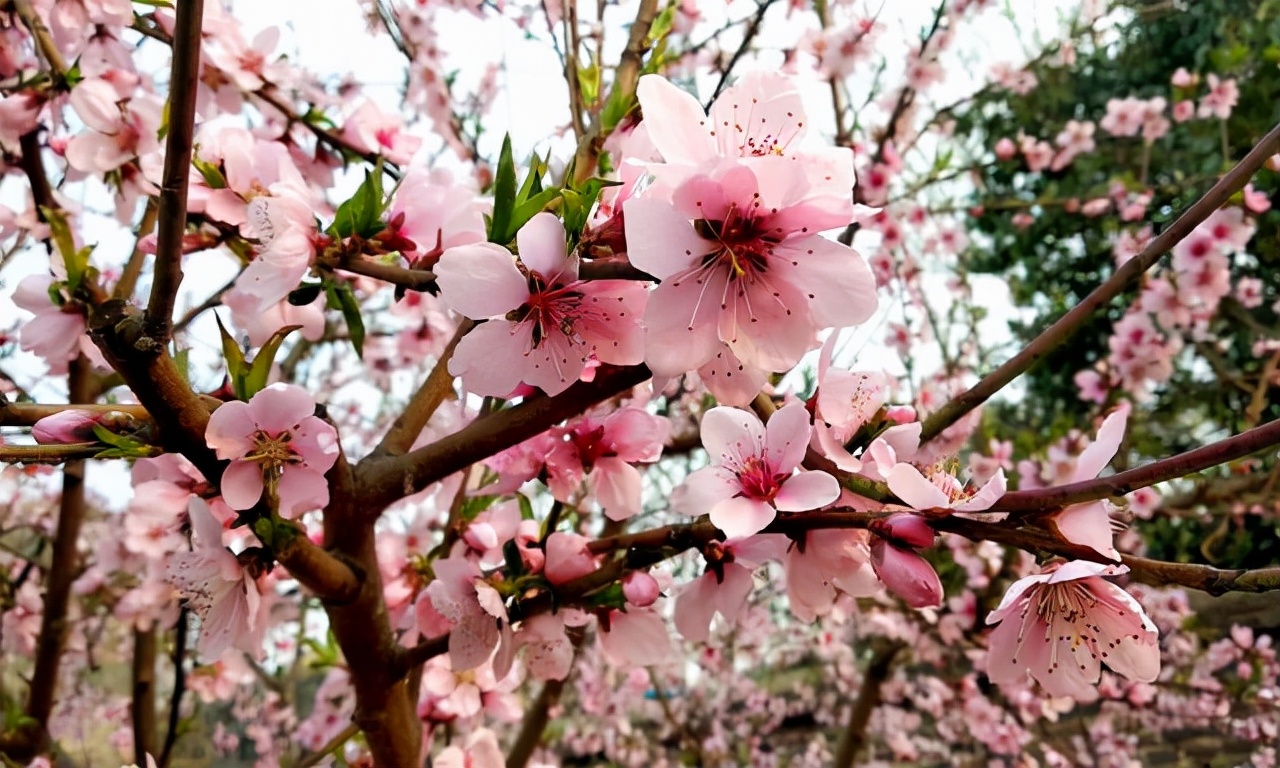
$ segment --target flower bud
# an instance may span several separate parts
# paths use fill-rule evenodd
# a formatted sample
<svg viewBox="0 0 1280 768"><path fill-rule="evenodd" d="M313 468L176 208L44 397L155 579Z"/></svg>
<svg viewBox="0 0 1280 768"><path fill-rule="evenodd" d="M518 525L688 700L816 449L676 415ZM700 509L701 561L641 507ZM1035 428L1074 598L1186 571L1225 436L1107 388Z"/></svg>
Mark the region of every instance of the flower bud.
<svg viewBox="0 0 1280 768"><path fill-rule="evenodd" d="M548 581L555 585L560 585L590 573L596 569L595 557L587 550L588 538L577 534L560 532L554 532L548 538L546 544L546 558L544 574Z"/></svg>
<svg viewBox="0 0 1280 768"><path fill-rule="evenodd" d="M91 442L97 442L93 427L100 422L104 414L78 410L65 410L51 415L39 420L32 428L32 436L39 444L61 444Z"/></svg>
<svg viewBox="0 0 1280 768"><path fill-rule="evenodd" d="M943 589L939 578L930 563L914 552L899 548L882 539L876 539L871 546L871 562L876 574L889 590L901 598L910 606L916 608L936 607L942 605Z"/></svg>
<svg viewBox="0 0 1280 768"><path fill-rule="evenodd" d="M628 602L634 606L642 608L652 605L660 595L660 588L656 579L647 572L643 571L632 571L626 575L622 581L622 591Z"/></svg>
<svg viewBox="0 0 1280 768"><path fill-rule="evenodd" d="M995 144L994 151L997 159L1001 161L1008 161L1017 155L1017 147L1015 143L1007 137L1003 137Z"/></svg>
<svg viewBox="0 0 1280 768"><path fill-rule="evenodd" d="M905 513L891 515L887 518L877 520L869 526L872 532L892 542L897 545L916 548L924 548L932 545L935 537L935 532L924 519L917 515Z"/></svg>

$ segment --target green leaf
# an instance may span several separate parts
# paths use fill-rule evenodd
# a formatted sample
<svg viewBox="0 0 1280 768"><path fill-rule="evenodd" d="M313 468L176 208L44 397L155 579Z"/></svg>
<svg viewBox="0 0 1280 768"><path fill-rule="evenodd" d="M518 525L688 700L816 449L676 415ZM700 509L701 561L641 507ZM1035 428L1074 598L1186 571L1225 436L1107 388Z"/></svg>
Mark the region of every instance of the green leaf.
<svg viewBox="0 0 1280 768"><path fill-rule="evenodd" d="M515 201L517 207L542 191L542 177L548 169L546 163L535 154L530 161L530 169L516 196Z"/></svg>
<svg viewBox="0 0 1280 768"><path fill-rule="evenodd" d="M516 498L521 514L521 520L531 520L535 519L531 501L528 497L523 494L517 494Z"/></svg>
<svg viewBox="0 0 1280 768"><path fill-rule="evenodd" d="M234 391L239 400L248 400L247 396L243 395L243 382L246 372L246 363L243 351L236 341L221 323L220 317L215 312L215 317L221 336L221 343L229 377Z"/></svg>
<svg viewBox="0 0 1280 768"><path fill-rule="evenodd" d="M504 138L495 173L493 188L494 202L492 212L488 218L488 241L504 245L510 242L511 237L507 235L512 214L515 208L517 180L510 137L508 133Z"/></svg>
<svg viewBox="0 0 1280 768"><path fill-rule="evenodd" d="M222 189L227 188L227 182L220 169L215 165L203 160L193 154L192 161L193 166L198 170L208 186L213 189Z"/></svg>
<svg viewBox="0 0 1280 768"><path fill-rule="evenodd" d="M88 260L92 250L91 246L76 250L73 237L66 215L60 209L42 206L41 211L51 231L51 238L58 253L62 258L67 275L67 286L72 293L79 287L88 268Z"/></svg>
<svg viewBox="0 0 1280 768"><path fill-rule="evenodd" d="M273 521L268 517L262 517L254 522L253 527L255 533L265 546L272 547L273 545L275 531Z"/></svg>
<svg viewBox="0 0 1280 768"><path fill-rule="evenodd" d="M382 184L382 162L380 158L373 171L366 171L365 179L350 199L342 203L336 212L334 221L326 231L331 236L341 239L356 236L366 239L372 237L385 228L381 218L384 211L385 201Z"/></svg>
<svg viewBox="0 0 1280 768"><path fill-rule="evenodd" d="M561 191L555 188L544 190L517 206L510 221L510 235L508 242L512 239L522 226L528 222L531 218L544 210L550 202L558 198Z"/></svg>
<svg viewBox="0 0 1280 768"><path fill-rule="evenodd" d="M250 365L244 377L244 387L246 398L251 397L266 386L274 359L285 338L294 331L300 329L302 325L291 325L282 328L273 334L261 348Z"/></svg>
<svg viewBox="0 0 1280 768"><path fill-rule="evenodd" d="M600 68L597 63L593 62L588 66L579 68L577 72L579 87L584 103L590 105L595 103L599 98L600 78Z"/></svg>
<svg viewBox="0 0 1280 768"><path fill-rule="evenodd" d="M346 322L351 341L358 357L362 359L365 336L365 329L358 301L350 284L345 282L337 283L330 281L325 281L324 288L329 305L341 311Z"/></svg>

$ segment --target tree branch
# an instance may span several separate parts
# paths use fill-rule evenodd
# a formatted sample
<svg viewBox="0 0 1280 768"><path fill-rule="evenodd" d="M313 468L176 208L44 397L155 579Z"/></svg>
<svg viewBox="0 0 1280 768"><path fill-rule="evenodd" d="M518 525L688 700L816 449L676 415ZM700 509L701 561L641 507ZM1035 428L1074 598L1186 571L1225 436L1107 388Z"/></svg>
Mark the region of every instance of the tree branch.
<svg viewBox="0 0 1280 768"><path fill-rule="evenodd" d="M871 715L880 702L881 688L887 680L896 656L906 646L900 641L879 639L872 656L867 665L857 697L854 701L846 728L841 734L832 766L836 768L852 768L866 741L866 731Z"/></svg>
<svg viewBox="0 0 1280 768"><path fill-rule="evenodd" d="M157 247L152 287L146 312L146 325L149 336L157 349L163 348L171 338L174 306L183 275L182 265L183 243L187 220L188 177L192 159L196 101L199 85L201 30L204 0L183 0L177 4L168 105L168 130L162 182L159 198Z"/></svg>
<svg viewBox="0 0 1280 768"><path fill-rule="evenodd" d="M1125 290L1172 248L1182 240L1245 185L1268 158L1280 149L1280 125L1277 125L1233 168L1168 228L1150 242L1140 253L1115 271L1110 278L1034 339L1021 351L968 390L946 404L924 421L921 439L922 444L931 440L1004 387L1069 338L1096 312Z"/></svg>
<svg viewBox="0 0 1280 768"><path fill-rule="evenodd" d="M157 731L155 701L155 667L157 652L157 629L153 626L146 630L135 629L133 635L131 716L134 746L134 762L140 766L146 766L148 755L154 756L157 743Z"/></svg>
<svg viewBox="0 0 1280 768"><path fill-rule="evenodd" d="M150 415L143 406L130 404L49 404L0 402L0 426L19 427L31 427L43 418L67 411L82 411L95 414L124 413L138 420L150 420ZM19 446L6 446L7 449Z"/></svg>
<svg viewBox="0 0 1280 768"><path fill-rule="evenodd" d="M375 517L388 505L481 460L532 437L604 400L622 393L648 379L651 374L644 365L620 368L607 365L601 368L592 382L577 382L556 397L533 397L515 407L478 419L466 427L429 445L401 456L367 457L356 466L357 496L369 515Z"/></svg>
<svg viewBox="0 0 1280 768"><path fill-rule="evenodd" d="M450 341L443 351L426 379L372 453L376 455L400 455L409 449L440 405L453 391L453 377L448 370L448 365L459 342L476 325L470 320L464 320L459 325Z"/></svg>
<svg viewBox="0 0 1280 768"><path fill-rule="evenodd" d="M170 697L166 734L163 746L157 759L158 768L168 768L177 739L181 717L181 704L185 691L186 672L185 661L189 610L184 604L180 609L175 629L172 661L174 668L174 679Z"/></svg>

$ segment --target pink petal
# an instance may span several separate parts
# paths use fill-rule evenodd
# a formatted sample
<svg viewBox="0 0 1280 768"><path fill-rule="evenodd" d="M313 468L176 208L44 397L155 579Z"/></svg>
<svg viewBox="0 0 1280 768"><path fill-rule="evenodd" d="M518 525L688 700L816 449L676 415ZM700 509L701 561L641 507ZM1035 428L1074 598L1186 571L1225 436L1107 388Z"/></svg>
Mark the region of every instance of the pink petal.
<svg viewBox="0 0 1280 768"><path fill-rule="evenodd" d="M670 500L671 508L680 513L692 516L702 515L719 503L734 496L739 490L738 482L727 475L725 470L713 466L700 469L690 474L672 493Z"/></svg>
<svg viewBox="0 0 1280 768"><path fill-rule="evenodd" d="M531 326L500 320L493 320L477 326L461 340L449 362L449 373L462 378L466 390L482 396L506 397L519 385L524 371L525 353L531 344ZM495 365L496 360L504 361L503 365Z"/></svg>
<svg viewBox="0 0 1280 768"><path fill-rule="evenodd" d="M659 285L649 296L644 316L645 332L645 362L656 376L677 376L696 369L713 359L723 346L718 335L719 302L710 297L718 297L724 288L726 277L721 271L716 271L702 284L691 278Z"/></svg>
<svg viewBox="0 0 1280 768"><path fill-rule="evenodd" d="M604 457L596 461L591 477L593 482L595 496L608 518L617 521L628 519L641 511L642 477L637 469L616 457Z"/></svg>
<svg viewBox="0 0 1280 768"><path fill-rule="evenodd" d="M774 500L777 510L785 512L796 512L817 509L835 501L840 496L840 487L835 478L824 471L800 472L784 481Z"/></svg>
<svg viewBox="0 0 1280 768"><path fill-rule="evenodd" d="M285 468L279 481L278 490L281 516L292 519L308 511L325 507L329 501L328 483L322 473L298 465Z"/></svg>
<svg viewBox="0 0 1280 768"><path fill-rule="evenodd" d="M624 220L629 260L637 268L662 280L695 266L703 255L711 251L711 245L696 233L690 221L670 203L657 198L642 197L628 199L624 204Z"/></svg>
<svg viewBox="0 0 1280 768"><path fill-rule="evenodd" d="M803 306L803 302L790 286L781 280L775 280L768 284L758 283L731 289L729 308L719 312L718 334L743 363L770 371L785 371L795 365L816 343L816 328L803 311L789 311L790 307Z"/></svg>
<svg viewBox="0 0 1280 768"><path fill-rule="evenodd" d="M1110 462L1118 450L1123 439L1130 409L1129 403L1124 402L1107 416L1100 427L1095 441L1085 448L1077 459L1075 469L1072 476L1072 483L1097 477Z"/></svg>
<svg viewBox="0 0 1280 768"><path fill-rule="evenodd" d="M1059 534L1069 542L1091 548L1106 558L1119 562L1121 558L1114 546L1110 518L1102 500L1088 503L1073 505L1066 508L1052 517L1051 522Z"/></svg>
<svg viewBox="0 0 1280 768"><path fill-rule="evenodd" d="M1021 603L1025 594L1049 580L1050 574L1038 574L1021 578L1013 583L1006 592L997 608L987 615L986 622L989 626L1001 621L1012 614Z"/></svg>
<svg viewBox="0 0 1280 768"><path fill-rule="evenodd" d="M579 380L589 358L590 348L565 335L559 328L549 329L537 347L530 350L524 359L522 379L525 383L539 388L549 395L557 395ZM494 365L497 358L491 358L489 365ZM531 327L527 322L520 325Z"/></svg>
<svg viewBox="0 0 1280 768"><path fill-rule="evenodd" d="M766 457L773 472L781 474L791 472L800 464L806 453L811 436L810 415L804 404L796 399L771 415L765 427L765 437Z"/></svg>
<svg viewBox="0 0 1280 768"><path fill-rule="evenodd" d="M671 644L666 625L661 616L650 609L639 609L626 612L614 611L610 614L610 631L599 633L602 650L612 663L624 666L649 666L665 663L671 660Z"/></svg>
<svg viewBox="0 0 1280 768"><path fill-rule="evenodd" d="M706 411L701 422L701 435L703 444L713 464L722 464L729 461L762 454L765 438L765 428L755 414L747 410L720 406Z"/></svg>
<svg viewBox="0 0 1280 768"><path fill-rule="evenodd" d="M296 429L292 430L293 437L289 447L302 458L307 467L322 474L328 471L336 461L340 451L335 428L331 425L318 417L309 415L300 420Z"/></svg>
<svg viewBox="0 0 1280 768"><path fill-rule="evenodd" d="M264 490L260 464L237 460L232 462L223 473L221 484L221 495L230 508L236 510L246 510L252 508L262 496Z"/></svg>
<svg viewBox="0 0 1280 768"><path fill-rule="evenodd" d="M467 317L478 320L502 315L524 304L530 296L527 281L520 273L510 252L498 245L490 243L476 243L452 248L445 251L435 268L442 299L450 308Z"/></svg>
<svg viewBox="0 0 1280 768"><path fill-rule="evenodd" d="M731 540L750 536L759 532L771 523L776 516L776 509L766 502L754 500L743 497L735 497L724 500L712 507L709 514L711 522Z"/></svg>
<svg viewBox="0 0 1280 768"><path fill-rule="evenodd" d="M559 219L549 212L542 212L532 217L517 233L517 244L519 251L519 258L526 268L541 275L547 283L558 282L570 282L577 278L576 264L567 257L565 228Z"/></svg>
<svg viewBox="0 0 1280 768"><path fill-rule="evenodd" d="M917 468L910 464L899 463L892 468L885 477L890 490L900 499L913 509L922 510L936 508L949 508L951 502L946 494L921 474Z"/></svg>
<svg viewBox="0 0 1280 768"><path fill-rule="evenodd" d="M706 125L707 118L701 106L693 96L675 86L659 75L646 75L641 77L636 89L636 96L642 108L650 138L667 163L697 165L716 155L715 145Z"/></svg>
<svg viewBox="0 0 1280 768"><path fill-rule="evenodd" d="M308 391L297 385L278 382L266 387L254 395L249 402L249 410L258 428L263 430L272 436L278 436L284 432L294 430L301 421L315 414L315 402Z"/></svg>
<svg viewBox="0 0 1280 768"><path fill-rule="evenodd" d="M845 327L864 323L872 317L878 308L878 294L876 281L865 258L856 251L831 240L815 235L810 237L794 238L779 244L775 251L786 279L812 295L806 306L813 323L820 327Z"/></svg>
<svg viewBox="0 0 1280 768"><path fill-rule="evenodd" d="M747 407L769 380L769 371L743 364L726 344L720 343L719 348L711 360L697 369L697 373L706 387L720 404L741 407Z"/></svg>
<svg viewBox="0 0 1280 768"><path fill-rule="evenodd" d="M954 505L953 510L960 512L978 512L988 509L1005 494L1007 483L1004 473L1003 468L999 468L994 475L980 490L967 500Z"/></svg>

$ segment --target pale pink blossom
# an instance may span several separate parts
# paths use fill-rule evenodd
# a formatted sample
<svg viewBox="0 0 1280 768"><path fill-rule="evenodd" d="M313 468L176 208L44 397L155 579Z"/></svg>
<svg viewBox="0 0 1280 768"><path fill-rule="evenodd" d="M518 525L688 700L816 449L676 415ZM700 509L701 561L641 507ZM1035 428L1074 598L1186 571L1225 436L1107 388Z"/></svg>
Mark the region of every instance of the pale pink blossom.
<svg viewBox="0 0 1280 768"><path fill-rule="evenodd" d="M900 597L911 607L920 608L941 606L944 588L932 565L915 550L932 546L935 537L934 531L920 516L908 514L896 514L874 522L869 528L872 534L870 546L871 563L876 574L889 590Z"/></svg>
<svg viewBox="0 0 1280 768"><path fill-rule="evenodd" d="M1000 138L994 146L994 153L998 160L1003 161L1008 161L1017 155L1017 145L1009 137L1005 136Z"/></svg>
<svg viewBox="0 0 1280 768"><path fill-rule="evenodd" d="M437 768L504 768L506 760L493 731L480 727L467 735L464 747L452 744L444 749L431 764Z"/></svg>
<svg viewBox="0 0 1280 768"><path fill-rule="evenodd" d="M26 277L16 287L11 297L13 303L22 309L34 313L35 317L23 323L19 335L21 348L38 355L44 359L51 375L62 375L66 373L70 362L81 350L87 325L82 309L76 304L55 305L50 296L50 289L56 280L52 275L40 274Z"/></svg>
<svg viewBox="0 0 1280 768"><path fill-rule="evenodd" d="M598 636L603 653L612 663L622 666L650 666L668 663L672 660L672 645L666 622L653 608L634 608L624 612L615 610L609 612L607 626L601 626Z"/></svg>
<svg viewBox="0 0 1280 768"><path fill-rule="evenodd" d="M306 511L324 507L329 501L328 482L323 475L334 465L339 453L336 430L328 423L314 415L315 403L307 391L295 385L275 383L258 392L247 403L236 401L223 404L211 415L205 436L207 444L216 451L218 458L231 461L221 480L222 497L233 510L251 509L262 497L265 488L273 488L282 517L296 517Z"/></svg>
<svg viewBox="0 0 1280 768"><path fill-rule="evenodd" d="M45 101L33 90L23 90L0 98L0 147L11 153L19 153L19 139L24 134L37 129L39 116Z"/></svg>
<svg viewBox="0 0 1280 768"><path fill-rule="evenodd" d="M950 473L940 470L932 470L927 478L916 466L905 462L894 465L885 476L886 482L891 491L910 508L917 510L947 510L964 513L982 512L990 507L1005 493L1007 486L1004 470L1000 468L980 487L966 486Z"/></svg>
<svg viewBox="0 0 1280 768"><path fill-rule="evenodd" d="M780 162L729 166L713 176L696 176L679 186L671 203L651 196L630 199L625 207L628 253L633 265L663 280L650 297L645 316L645 361L657 376L675 376L709 363L725 343L744 365L768 371L788 371L813 345L818 328L854 325L868 320L877 307L875 281L864 259L855 251L815 234L820 230L848 223L845 215L832 216L789 195L800 186L795 176L805 170L800 162Z"/></svg>
<svg viewBox="0 0 1280 768"><path fill-rule="evenodd" d="M1239 93L1235 79L1222 79L1212 73L1207 75L1207 84L1210 91L1201 98L1198 110L1198 116L1202 118L1215 117L1224 120L1229 118L1238 101Z"/></svg>
<svg viewBox="0 0 1280 768"><path fill-rule="evenodd" d="M262 244L256 256L236 279L236 289L257 299L257 311L262 312L284 299L298 286L308 270L315 254L315 244L318 234L311 205L304 191L284 183L272 184L269 195L258 196L249 202L246 211L247 223Z"/></svg>
<svg viewBox="0 0 1280 768"><path fill-rule="evenodd" d="M136 157L159 150L157 134L161 121L162 105L157 97L147 94L140 94L128 99L122 99L110 82L97 78L89 78L82 81L73 88L68 101L89 130L72 136L66 148L67 161L75 169L91 173L101 173L114 170Z"/></svg>
<svg viewBox="0 0 1280 768"><path fill-rule="evenodd" d="M677 629L684 638L693 642L705 642L709 635L711 622L718 612L729 626L735 624L745 605L753 586L753 572L768 560L780 560L788 542L779 535L758 535L726 542L722 545L715 545L716 562L708 567L702 576L685 586L676 599L674 622Z"/></svg>
<svg viewBox="0 0 1280 768"><path fill-rule="evenodd" d="M479 568L472 562L460 556L437 560L432 564L435 577L420 597L416 606L418 627L425 637L438 637L448 632L449 657L453 669L460 672L477 667L494 657L494 651L503 648L494 660L494 676L500 678L506 676L515 649L505 607L499 594L482 579Z"/></svg>
<svg viewBox="0 0 1280 768"><path fill-rule="evenodd" d="M1198 83L1198 76L1191 73L1184 67L1180 67L1171 75L1170 84L1178 88L1188 88L1193 86Z"/></svg>
<svg viewBox="0 0 1280 768"><path fill-rule="evenodd" d="M1171 112L1172 120L1176 123L1183 123L1189 120L1195 116L1196 109L1195 104L1192 100L1186 99L1176 102L1173 106Z"/></svg>
<svg viewBox="0 0 1280 768"><path fill-rule="evenodd" d="M773 520L778 512L794 512L814 509L835 501L839 494L839 484L826 472L805 472L793 474L804 457L810 438L809 414L802 403L793 402L775 412L765 427L752 412L728 407L713 408L704 415L701 427L702 441L713 464L691 474L672 494L671 505L677 511L691 515L709 513L711 521L731 539L746 537L759 532Z"/></svg>
<svg viewBox="0 0 1280 768"><path fill-rule="evenodd" d="M1109 99L1106 105L1107 112L1098 124L1103 130L1114 136L1128 137L1137 135L1143 125L1146 104L1143 100L1131 97L1123 99Z"/></svg>
<svg viewBox="0 0 1280 768"><path fill-rule="evenodd" d="M631 406L615 410L602 420L589 415L553 432L559 438L545 456L548 487L556 498L567 503L585 481L608 518L614 520L625 520L641 511L642 474L633 464L654 462L659 459L670 430L670 423L667 419L647 413L643 409Z"/></svg>
<svg viewBox="0 0 1280 768"><path fill-rule="evenodd" d="M256 579L241 566L236 556L223 546L222 527L203 500L194 497L190 500L189 513L193 536L193 551L173 553L170 558L167 571L169 579L185 594L193 610L202 619L198 647L205 659L214 660L226 649L235 647L255 656L259 655L267 621L263 611L266 606Z"/></svg>
<svg viewBox="0 0 1280 768"><path fill-rule="evenodd" d="M381 155L391 162L400 165L408 164L422 143L422 139L407 133L400 117L382 111L373 101L366 99L347 117L342 134L355 147L365 152Z"/></svg>
<svg viewBox="0 0 1280 768"><path fill-rule="evenodd" d="M1125 677L1144 682L1155 682L1161 668L1157 630L1139 603L1125 591L1100 577L1127 573L1127 567L1074 561L1042 574L1022 578L1009 589L998 608L987 617L987 624L1001 623L991 634L987 670L992 682L1004 684L1024 682L1028 673L1051 695L1089 699L1100 678L1102 662Z"/></svg>
<svg viewBox="0 0 1280 768"><path fill-rule="evenodd" d="M860 530L829 530L820 532L808 531L802 540L788 549L784 559L788 600L792 613L802 621L810 622L831 612L840 596L864 597L876 594L882 589L871 565L867 531Z"/></svg>
<svg viewBox="0 0 1280 768"><path fill-rule="evenodd" d="M562 392L579 379L591 358L618 366L639 363L643 356L643 337L640 324L647 292L643 283L620 280L579 281L577 260L567 254L564 226L550 213L539 213L517 232L518 261L506 248L487 242L450 248L441 257L436 270L443 300L459 313L484 322L463 338L449 364L450 372L461 377L468 390L477 394L507 397L522 381L553 395Z"/></svg>

